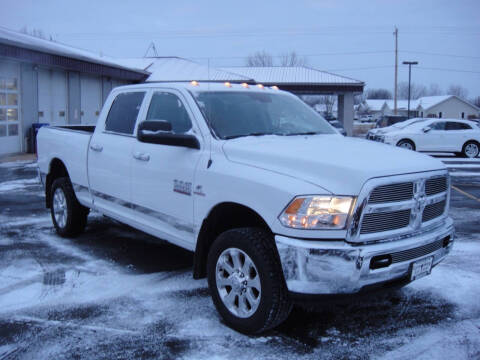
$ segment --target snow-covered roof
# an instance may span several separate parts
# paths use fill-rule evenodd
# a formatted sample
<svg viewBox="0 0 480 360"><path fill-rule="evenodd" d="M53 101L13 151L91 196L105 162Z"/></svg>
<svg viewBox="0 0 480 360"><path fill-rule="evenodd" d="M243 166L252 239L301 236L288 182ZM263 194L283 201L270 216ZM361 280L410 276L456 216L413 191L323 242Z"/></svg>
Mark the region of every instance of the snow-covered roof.
<svg viewBox="0 0 480 360"><path fill-rule="evenodd" d="M137 70L143 73L140 69L126 67L117 62L114 58L106 56L102 56L86 50L73 47L54 41L47 40L8 29L0 26L0 43L20 47L45 53L52 54L99 64L135 71Z"/></svg>
<svg viewBox="0 0 480 360"><path fill-rule="evenodd" d="M379 111L382 109L385 104L387 100L381 99L367 99L363 101L368 107L369 110L375 111Z"/></svg>
<svg viewBox="0 0 480 360"><path fill-rule="evenodd" d="M119 59L118 61L126 66L140 68L152 74L145 80L148 82L166 82L189 81L195 80L198 81L235 81L240 82L253 80L245 76L215 68L206 66L186 59L177 57L149 57L147 58Z"/></svg>
<svg viewBox="0 0 480 360"><path fill-rule="evenodd" d="M363 82L350 78L311 68L300 66L291 67L275 66L270 67L228 67L223 69L227 71L237 73L253 79L258 83L267 84L275 84L279 85L284 84L334 84L363 85Z"/></svg>
<svg viewBox="0 0 480 360"><path fill-rule="evenodd" d="M453 95L445 95L441 96L432 96L422 97L417 100L416 100L418 105L421 105L422 108L426 110L436 105L449 99L449 98L456 97Z"/></svg>

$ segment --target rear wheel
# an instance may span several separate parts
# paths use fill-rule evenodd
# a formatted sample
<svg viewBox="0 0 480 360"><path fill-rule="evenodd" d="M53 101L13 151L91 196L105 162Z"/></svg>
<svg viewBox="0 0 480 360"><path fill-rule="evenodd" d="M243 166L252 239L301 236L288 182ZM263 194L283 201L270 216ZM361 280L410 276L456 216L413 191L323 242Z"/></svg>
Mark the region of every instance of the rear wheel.
<svg viewBox="0 0 480 360"><path fill-rule="evenodd" d="M404 140L400 140L397 144L398 147L401 147L410 150L415 150L415 146L413 142L412 141L407 139L402 139Z"/></svg>
<svg viewBox="0 0 480 360"><path fill-rule="evenodd" d="M76 197L69 178L63 177L55 180L52 185L51 193L51 215L54 226L58 234L63 237L68 237L75 236L82 232L86 226L89 209L81 205L78 201Z"/></svg>
<svg viewBox="0 0 480 360"><path fill-rule="evenodd" d="M480 144L474 141L467 141L469 142L465 143L462 149L462 155L465 157L470 158L474 158L478 156L480 151Z"/></svg>
<svg viewBox="0 0 480 360"><path fill-rule="evenodd" d="M216 239L209 252L207 267L208 281L212 299L218 311L228 326L243 333L257 334L277 326L288 317L292 306L290 301L278 255L271 235L262 229L254 228L241 228L227 231L223 233Z"/></svg>

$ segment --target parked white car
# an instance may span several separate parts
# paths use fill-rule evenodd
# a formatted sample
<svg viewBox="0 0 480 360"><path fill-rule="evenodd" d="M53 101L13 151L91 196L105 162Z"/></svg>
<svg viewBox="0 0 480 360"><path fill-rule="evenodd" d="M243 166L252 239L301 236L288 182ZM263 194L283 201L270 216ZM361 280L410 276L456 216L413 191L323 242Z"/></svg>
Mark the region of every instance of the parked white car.
<svg viewBox="0 0 480 360"><path fill-rule="evenodd" d="M474 158L478 156L480 152L480 128L477 123L472 121L455 119L428 119L428 120L416 122L402 128L392 128L382 134L377 134L373 140L378 141L412 150L423 152L452 152L459 156Z"/></svg>
<svg viewBox="0 0 480 360"><path fill-rule="evenodd" d="M421 122L430 120L432 119L426 118L414 118L399 122L386 127L370 129L367 133L366 138L370 140L376 140L376 136L385 134L389 132L401 130L407 127L408 126Z"/></svg>
<svg viewBox="0 0 480 360"><path fill-rule="evenodd" d="M95 211L194 252L193 274L195 278L207 277L213 302L228 325L244 333L259 333L280 324L288 316L293 301L301 297L356 293L387 285L402 285L426 275L450 252L454 241L453 220L448 216L450 178L443 162L428 156L340 135L321 116L293 95L287 92L244 84L193 83L138 84L114 89L106 101L96 126L74 126L44 127L38 133L38 163L42 181L45 186L46 206L51 209L52 220L58 234L65 237L77 235L86 227L89 210Z"/></svg>

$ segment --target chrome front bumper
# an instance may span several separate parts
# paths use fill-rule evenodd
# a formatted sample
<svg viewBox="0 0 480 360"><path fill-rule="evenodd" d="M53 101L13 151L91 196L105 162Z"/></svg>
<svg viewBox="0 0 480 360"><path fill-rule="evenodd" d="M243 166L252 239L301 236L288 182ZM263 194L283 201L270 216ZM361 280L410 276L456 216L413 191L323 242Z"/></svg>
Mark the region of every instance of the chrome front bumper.
<svg viewBox="0 0 480 360"><path fill-rule="evenodd" d="M364 287L390 281L408 276L410 272L412 262L424 258L433 256L433 266L442 261L452 248L454 239L454 230L452 218L447 217L437 229L422 234L401 240L367 245L352 245L342 241L326 241L302 240L276 235L275 239L282 266L285 279L289 291L302 294L350 294L358 292ZM393 262L388 266L371 270L370 264L373 257L378 257L384 255L392 255ZM449 237L448 244L442 242Z"/></svg>

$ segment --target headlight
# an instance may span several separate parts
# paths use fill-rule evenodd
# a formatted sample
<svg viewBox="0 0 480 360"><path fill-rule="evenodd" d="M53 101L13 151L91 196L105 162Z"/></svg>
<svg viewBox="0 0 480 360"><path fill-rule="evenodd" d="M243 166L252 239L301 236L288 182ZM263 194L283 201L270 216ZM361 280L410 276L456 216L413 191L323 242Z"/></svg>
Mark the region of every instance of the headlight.
<svg viewBox="0 0 480 360"><path fill-rule="evenodd" d="M329 196L307 196L295 198L286 208L279 217L280 222L286 227L304 229L344 229L346 225L348 217L350 213L354 198L346 196L335 197Z"/></svg>

